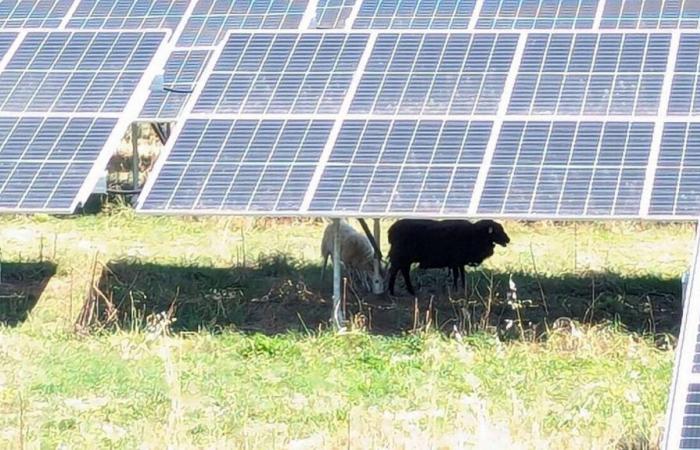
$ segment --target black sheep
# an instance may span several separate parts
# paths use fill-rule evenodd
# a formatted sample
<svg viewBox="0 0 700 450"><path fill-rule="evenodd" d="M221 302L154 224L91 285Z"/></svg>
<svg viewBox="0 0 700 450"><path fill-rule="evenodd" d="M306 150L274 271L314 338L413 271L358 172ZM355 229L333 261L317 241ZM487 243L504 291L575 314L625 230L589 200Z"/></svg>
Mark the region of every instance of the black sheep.
<svg viewBox="0 0 700 450"><path fill-rule="evenodd" d="M491 220L484 220L474 223L464 220L451 220L439 221L419 219L404 219L396 222L388 229L388 239L391 246L389 253L389 260L391 267L389 273L389 291L393 296L395 281L398 271L402 272L409 293L416 295L410 280L410 267L412 263L419 263L420 268L451 268L456 279L458 272L464 284L464 265L477 266L494 253L495 244L505 246L511 241L500 224Z"/></svg>

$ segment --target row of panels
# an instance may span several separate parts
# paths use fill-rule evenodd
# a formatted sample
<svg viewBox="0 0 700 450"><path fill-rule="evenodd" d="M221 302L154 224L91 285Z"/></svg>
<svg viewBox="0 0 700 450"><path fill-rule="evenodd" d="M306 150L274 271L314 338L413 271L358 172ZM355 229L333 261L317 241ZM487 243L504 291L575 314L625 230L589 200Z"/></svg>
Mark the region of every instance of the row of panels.
<svg viewBox="0 0 700 450"><path fill-rule="evenodd" d="M661 95L665 77L672 77L668 114L682 116L694 114L698 111L700 34L681 33L676 54L670 54L671 34L638 34L594 33L554 35L537 33L521 37L515 34L425 33L380 33L371 45L369 35L361 33L235 33L231 35L218 61L207 78L204 90L193 109L196 114L337 114L347 95L353 95L348 114L401 115L496 115L506 88L506 79L513 63L519 38L526 40L505 113L516 115L586 115L657 116L662 100ZM206 55L185 62L192 67L177 84L191 86ZM362 71L357 89L349 92L356 71ZM366 64L360 68L361 56L370 51ZM676 62L668 68L669 57Z"/></svg>
<svg viewBox="0 0 700 450"><path fill-rule="evenodd" d="M335 122L324 120L253 120L191 119L186 123L148 193L143 196L139 209L147 212L250 213L333 215L394 215L556 217L632 217L641 215L647 172L651 170L653 187L648 201L649 215L690 217L700 213L700 123L669 122L664 125L657 161L650 159L655 124L651 122L545 121L506 121L501 125L490 161L485 161L494 123L486 121L438 120L343 120L326 162L320 163ZM478 182L481 171L484 178L482 187ZM473 201L477 206L475 212L469 208Z"/></svg>
<svg viewBox="0 0 700 450"><path fill-rule="evenodd" d="M475 16L473 27L479 29L589 29L594 27L596 16L600 8L600 28L697 28L700 17L700 2L693 0L678 2L661 2L654 0L485 0L478 2L474 0L363 0L356 6L354 0L323 0L318 3L313 25L320 28L384 29L390 28L451 29L465 29L470 26L471 17ZM295 29L300 27L307 7L307 0L197 0L190 11L190 0L4 0L0 6L0 28L33 28L65 26L69 28L117 28L124 29L167 28L174 30L185 19L184 31L179 37L178 46L214 45L227 29ZM353 8L356 16L351 24L346 23L352 16Z"/></svg>

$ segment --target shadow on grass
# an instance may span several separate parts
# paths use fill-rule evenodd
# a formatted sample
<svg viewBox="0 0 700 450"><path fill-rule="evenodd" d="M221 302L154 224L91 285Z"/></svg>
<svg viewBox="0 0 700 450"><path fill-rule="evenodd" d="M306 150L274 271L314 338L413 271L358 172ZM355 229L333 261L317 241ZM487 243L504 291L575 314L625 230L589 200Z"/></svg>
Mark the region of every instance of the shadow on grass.
<svg viewBox="0 0 700 450"><path fill-rule="evenodd" d="M680 280L649 277L626 277L611 273L567 274L555 277L537 277L530 273L500 273L480 270L468 272L467 289L460 293L451 292L451 281L446 270L415 270L412 275L420 288L418 300L407 296L392 298L357 292L346 285L344 305L354 324L377 334L398 334L431 325L449 333L456 329L466 333L487 329L508 337L509 333L526 331L536 337L541 337L548 326L561 317L588 324L616 323L633 332L677 335L682 312ZM170 326L173 331L186 331L232 327L243 331L275 334L290 331L313 331L327 327L331 311L331 277L320 283L320 265L301 263L283 253L259 260L253 267L220 268L158 265L131 261L112 261L103 268L95 289L83 308L79 325L84 328L112 328L141 329L156 326L159 321L175 319ZM509 275L517 287L517 305L509 295ZM396 293L406 292L400 283Z"/></svg>
<svg viewBox="0 0 700 450"><path fill-rule="evenodd" d="M5 325L14 326L26 320L29 314L38 301L50 280L56 272L56 264L49 262L7 262L0 265L0 323Z"/></svg>

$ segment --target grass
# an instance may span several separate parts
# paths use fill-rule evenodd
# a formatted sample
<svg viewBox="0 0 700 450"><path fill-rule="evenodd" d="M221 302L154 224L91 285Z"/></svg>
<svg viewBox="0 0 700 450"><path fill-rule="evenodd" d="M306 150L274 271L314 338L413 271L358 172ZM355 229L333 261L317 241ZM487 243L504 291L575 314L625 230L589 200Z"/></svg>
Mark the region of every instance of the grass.
<svg viewBox="0 0 700 450"><path fill-rule="evenodd" d="M139 217L119 208L106 214L63 219L43 216L0 218L1 314L7 324L0 331L0 448L353 448L656 448L661 434L680 316L680 277L690 258L693 228L682 224L618 223L552 224L505 223L514 244L501 250L478 271L470 272L467 293L450 292L446 272L416 271L421 293L418 300L347 294L347 307L355 325L346 335L328 332L330 282L321 283L318 250L323 222ZM73 325L85 304L92 305L92 315L76 333ZM508 304L510 276L517 286L518 301Z"/></svg>

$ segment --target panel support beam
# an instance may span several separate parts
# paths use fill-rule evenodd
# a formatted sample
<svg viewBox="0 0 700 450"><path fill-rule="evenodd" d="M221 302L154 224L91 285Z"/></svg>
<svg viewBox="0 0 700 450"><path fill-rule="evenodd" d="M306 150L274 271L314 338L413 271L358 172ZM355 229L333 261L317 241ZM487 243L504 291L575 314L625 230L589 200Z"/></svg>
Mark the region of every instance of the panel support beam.
<svg viewBox="0 0 700 450"><path fill-rule="evenodd" d="M342 330L344 327L344 312L342 307L341 264L341 248L340 225L340 219L335 218L332 223L334 230L333 253L333 311L332 318L334 326L337 330Z"/></svg>
<svg viewBox="0 0 700 450"><path fill-rule="evenodd" d="M140 175L140 159L138 147L138 140L140 136L140 124L134 121L131 126L132 154L132 188L135 193L138 190L140 185L139 181Z"/></svg>
<svg viewBox="0 0 700 450"><path fill-rule="evenodd" d="M380 245L380 240L381 224L379 219L375 218L373 221L374 229L374 240L376 244L376 249L374 261L373 288L373 293L380 296L384 291L384 284L383 280L381 262L382 264L382 257Z"/></svg>

